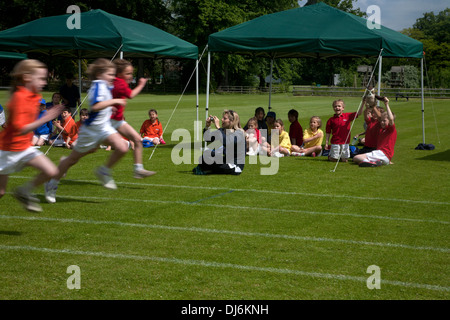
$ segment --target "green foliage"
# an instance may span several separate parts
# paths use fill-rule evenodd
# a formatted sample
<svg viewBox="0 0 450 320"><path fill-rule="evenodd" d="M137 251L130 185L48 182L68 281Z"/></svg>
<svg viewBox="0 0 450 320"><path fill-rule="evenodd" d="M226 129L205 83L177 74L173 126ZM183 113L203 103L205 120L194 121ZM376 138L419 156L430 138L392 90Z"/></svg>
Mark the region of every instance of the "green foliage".
<svg viewBox="0 0 450 320"><path fill-rule="evenodd" d="M433 12L424 13L423 17L416 20L416 22L412 28L404 30L403 33L422 42L424 46L425 58L428 74L428 78L430 81L429 86L434 87L441 87L450 88L450 73L447 71L450 66L450 8L448 8L435 15Z"/></svg>

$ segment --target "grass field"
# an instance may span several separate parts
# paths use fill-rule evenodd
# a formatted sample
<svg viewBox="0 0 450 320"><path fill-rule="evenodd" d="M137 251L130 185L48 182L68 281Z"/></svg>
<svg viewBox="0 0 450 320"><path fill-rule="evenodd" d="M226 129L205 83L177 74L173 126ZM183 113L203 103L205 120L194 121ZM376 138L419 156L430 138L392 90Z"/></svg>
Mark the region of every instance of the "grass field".
<svg viewBox="0 0 450 320"><path fill-rule="evenodd" d="M105 161L109 153L103 149L85 158L70 170L59 186L56 204L46 204L42 187L37 190L44 212L40 214L27 213L11 195L12 190L36 174L30 167L9 177L8 194L0 200L0 299L76 299L233 300L372 299L376 300L397 299L450 299L449 252L449 174L450 162L448 100L426 100L426 142L437 146L433 151L413 150L422 140L421 100L392 101L391 106L397 117L398 137L393 165L379 168L360 168L350 163L339 163L334 173L335 164L320 158L280 158L277 175L260 175L260 169L268 166L258 159L258 164L247 164L241 176L192 175L193 162L176 166L171 159L171 150L179 141L171 141L171 132L183 127L193 134L197 103L193 95L180 96L143 94L128 102L126 120L137 129L146 118L148 109L156 108L165 131L166 146L144 149L144 166L159 173L142 181L132 178L132 152L115 167L114 176L119 188L115 192L101 188L92 171ZM293 107L299 111L301 125L305 128L311 116L318 115L325 122L332 114L332 97L298 97L279 94L272 96L272 109L287 123L287 111ZM220 116L224 108L233 108L245 122L259 105L267 108L268 95L211 95L210 113ZM380 289L368 289L367 281L373 274L367 272L369 266L380 267ZM73 273L67 273L68 266L79 266L81 289L67 289ZM70 151L53 147L47 154L55 163ZM355 111L359 103L357 97L346 100L346 112ZM200 120L205 118L205 95L200 98ZM357 119L352 134L363 132L362 121ZM1 91L0 104L6 102L6 92ZM50 99L51 93L44 93L44 98Z"/></svg>

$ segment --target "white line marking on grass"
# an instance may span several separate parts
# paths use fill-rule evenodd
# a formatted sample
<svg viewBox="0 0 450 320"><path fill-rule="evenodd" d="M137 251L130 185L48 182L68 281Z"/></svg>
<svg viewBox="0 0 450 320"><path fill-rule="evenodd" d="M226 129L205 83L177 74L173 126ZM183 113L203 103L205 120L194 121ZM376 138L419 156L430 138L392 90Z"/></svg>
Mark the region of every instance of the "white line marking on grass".
<svg viewBox="0 0 450 320"><path fill-rule="evenodd" d="M228 205L220 204L221 205L211 204L201 202L177 201L146 199L124 198L116 198L76 196L64 195L57 198L64 199L87 200L94 200L111 202L112 201L124 201L128 202L130 201L135 202L150 203L177 204L191 206L196 206L211 207L220 209L225 208L249 211L265 211L271 213L293 213L317 215L346 216L346 217L365 218L378 219L394 221L420 222L446 224L450 224L450 222L430 219L400 218L385 216L370 215L347 213L325 212L289 209L242 206ZM44 194L36 194L40 196Z"/></svg>
<svg viewBox="0 0 450 320"><path fill-rule="evenodd" d="M317 197L338 198L342 198L360 200L390 201L398 202L413 203L422 204L445 205L450 205L450 202L445 202L422 200L401 199L397 198L381 198L377 197L355 196L348 195L330 194L322 194L312 193L296 192L278 191L272 190L250 189L234 189L221 187L201 186L172 185L158 184L143 183L123 182L117 182L116 180L116 184L121 185L132 185L145 186L158 187L177 188L194 189L217 190L232 190L236 192L257 193L283 194L286 195L297 195ZM81 180L65 179L65 181L72 181L98 184L99 182L96 180ZM11 178L29 179L31 177L17 176L11 176Z"/></svg>
<svg viewBox="0 0 450 320"><path fill-rule="evenodd" d="M195 232L208 233L254 237L277 238L281 239L307 241L339 243L361 245L400 248L404 249L438 251L446 253L450 252L450 248L445 248L425 246L414 246L402 244L364 241L316 237L300 236L251 232L247 232L215 229L192 227L184 227L134 223L130 223L118 221L79 220L77 219L55 218L46 217L14 216L0 215L0 219L11 219L33 221L45 221L65 223L94 224L92 225L113 225L127 227L133 227L168 230Z"/></svg>
<svg viewBox="0 0 450 320"><path fill-rule="evenodd" d="M309 272L298 270L267 267L261 267L242 265L227 263L212 262L201 260L171 258L113 253L85 251L66 249L60 249L44 248L28 246L14 246L0 245L0 250L17 250L59 254L80 255L114 259L122 259L168 263L206 267L211 267L225 269L234 269L248 271L267 272L271 273L286 274L316 278L322 278L336 280L354 281L366 283L367 277L342 275L338 274L332 274L313 272ZM381 279L381 285L391 285L411 288L431 290L443 292L450 292L450 287L446 287L437 285L414 283Z"/></svg>

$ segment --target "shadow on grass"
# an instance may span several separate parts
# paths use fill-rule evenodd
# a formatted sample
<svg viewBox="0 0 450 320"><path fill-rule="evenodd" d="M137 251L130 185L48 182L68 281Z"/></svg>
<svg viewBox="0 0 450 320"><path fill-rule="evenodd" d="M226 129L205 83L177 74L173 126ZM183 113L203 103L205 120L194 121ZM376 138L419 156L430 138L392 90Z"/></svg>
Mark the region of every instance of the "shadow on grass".
<svg viewBox="0 0 450 320"><path fill-rule="evenodd" d="M450 161L450 149L446 149L448 150L442 152L436 153L419 158L416 159L418 160L422 160L441 161ZM420 150L417 152L427 152L427 150Z"/></svg>
<svg viewBox="0 0 450 320"><path fill-rule="evenodd" d="M16 236L21 236L22 234L22 232L14 231L10 231L0 230L0 235Z"/></svg>

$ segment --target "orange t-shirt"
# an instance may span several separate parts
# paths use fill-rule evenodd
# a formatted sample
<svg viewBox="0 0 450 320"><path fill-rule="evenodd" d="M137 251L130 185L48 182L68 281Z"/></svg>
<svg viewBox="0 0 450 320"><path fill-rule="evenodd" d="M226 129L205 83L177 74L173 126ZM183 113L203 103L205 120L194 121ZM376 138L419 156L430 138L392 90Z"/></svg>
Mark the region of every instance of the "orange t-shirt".
<svg viewBox="0 0 450 320"><path fill-rule="evenodd" d="M68 117L68 118L61 123L61 126L65 129L62 131L62 135L65 142L69 136L71 140L68 143L71 144L78 138L78 128L75 122L71 116Z"/></svg>
<svg viewBox="0 0 450 320"><path fill-rule="evenodd" d="M161 137L163 133L163 129L161 124L159 120L155 121L156 122L152 124L150 119L146 120L145 120L141 127L140 132L143 138L144 137L148 137L150 138Z"/></svg>
<svg viewBox="0 0 450 320"><path fill-rule="evenodd" d="M4 130L0 132L0 150L19 152L25 150L30 147L33 135L33 131L26 134L21 135L20 132L23 127L37 120L40 111L39 108L39 102L42 98L41 95L33 93L21 85L16 89L7 105L8 113L7 122L7 126Z"/></svg>

